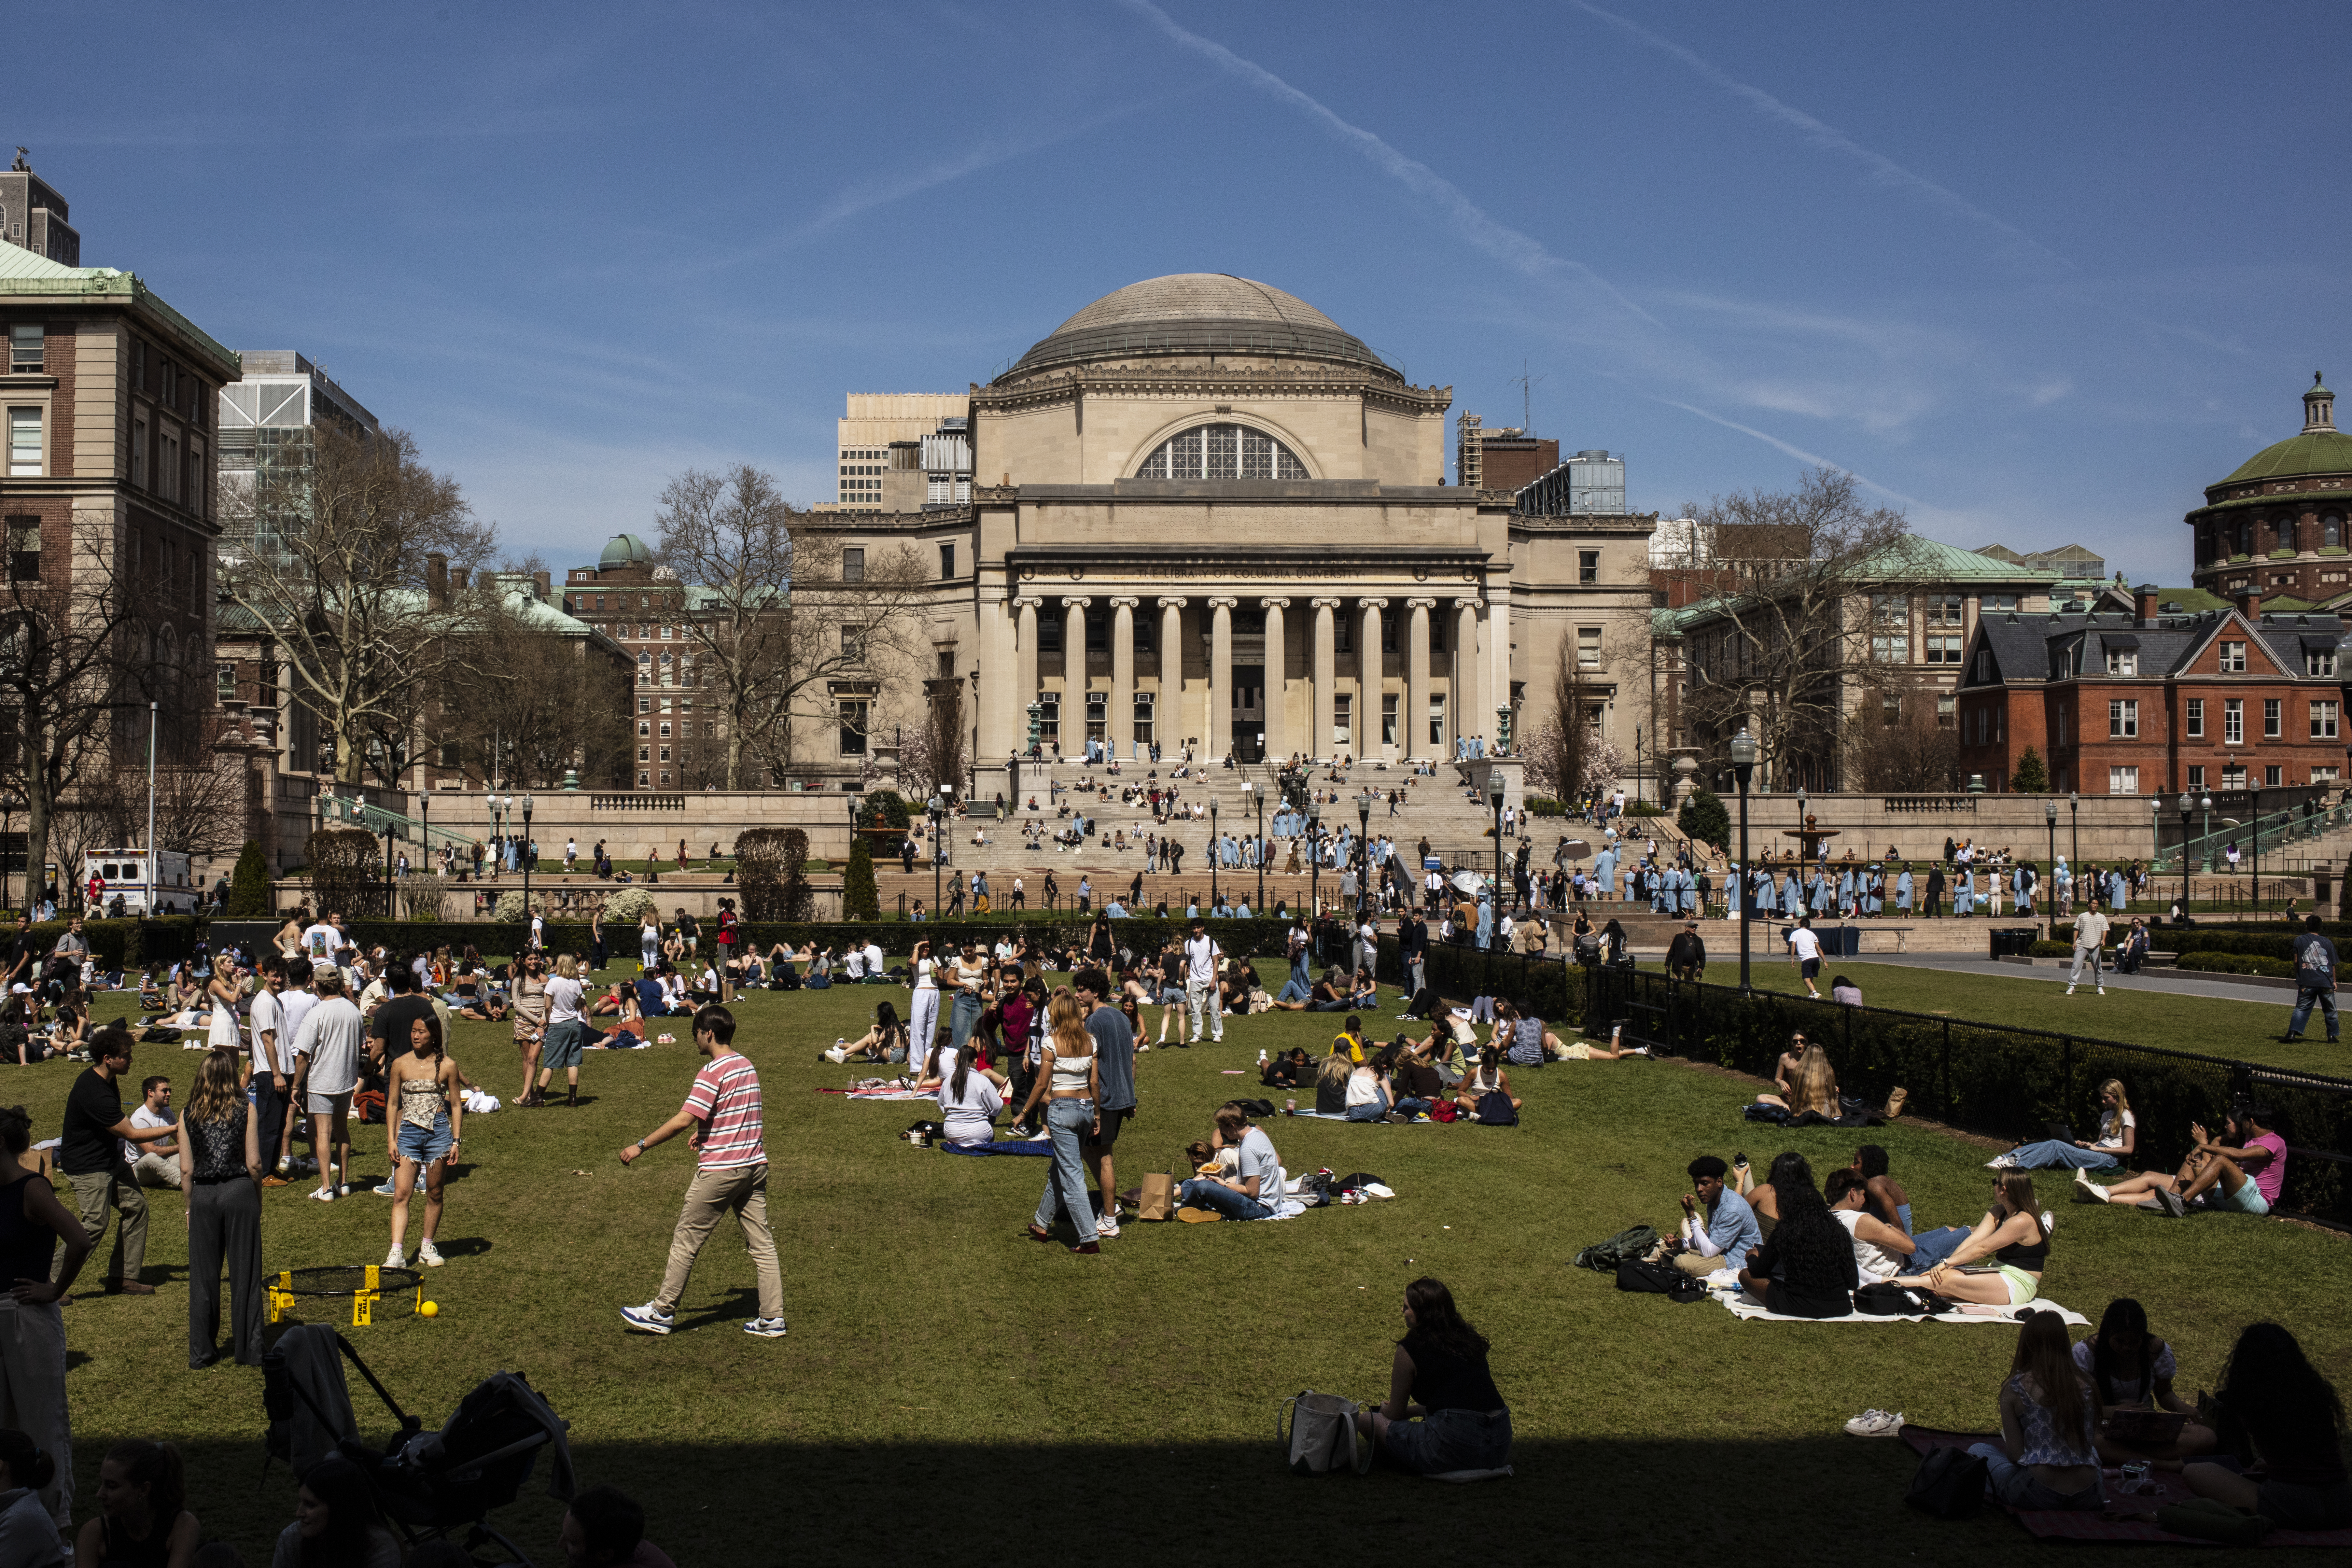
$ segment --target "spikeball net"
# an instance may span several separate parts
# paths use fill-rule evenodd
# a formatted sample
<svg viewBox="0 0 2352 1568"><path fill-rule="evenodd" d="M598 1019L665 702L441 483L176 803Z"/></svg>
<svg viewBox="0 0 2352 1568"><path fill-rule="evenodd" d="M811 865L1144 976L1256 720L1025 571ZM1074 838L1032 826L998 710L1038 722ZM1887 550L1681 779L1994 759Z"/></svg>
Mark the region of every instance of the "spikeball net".
<svg viewBox="0 0 2352 1568"><path fill-rule="evenodd" d="M422 1273L413 1268L371 1265L361 1267L321 1267L279 1271L266 1277L267 1321L272 1325L290 1318L299 1321L313 1314L348 1320L352 1326L369 1326L380 1318L395 1319L414 1317L422 1300Z"/></svg>

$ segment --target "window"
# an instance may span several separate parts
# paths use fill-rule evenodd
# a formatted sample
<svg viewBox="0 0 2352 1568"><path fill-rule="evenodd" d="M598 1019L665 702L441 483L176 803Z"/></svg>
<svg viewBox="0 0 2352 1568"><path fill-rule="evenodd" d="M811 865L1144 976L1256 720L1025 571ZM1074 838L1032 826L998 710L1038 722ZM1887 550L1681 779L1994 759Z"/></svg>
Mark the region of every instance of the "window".
<svg viewBox="0 0 2352 1568"><path fill-rule="evenodd" d="M2224 673L2244 673L2247 668L2245 641L2224 641L2220 644L2220 670Z"/></svg>
<svg viewBox="0 0 2352 1568"><path fill-rule="evenodd" d="M659 628L659 640L673 640L673 626L668 624L663 624ZM664 654L664 658L667 659L667 655Z"/></svg>
<svg viewBox="0 0 2352 1568"><path fill-rule="evenodd" d="M638 699L638 712L645 713L651 711L651 698L647 695L641 694Z"/></svg>
<svg viewBox="0 0 2352 1568"><path fill-rule="evenodd" d="M2117 795L2137 795L2139 792L2139 768L2136 765L2110 766L2108 773L2108 794Z"/></svg>
<svg viewBox="0 0 2352 1568"><path fill-rule="evenodd" d="M2109 701L2109 738L2137 738L2139 703L2135 700L2114 700Z"/></svg>
<svg viewBox="0 0 2352 1568"><path fill-rule="evenodd" d="M9 328L10 348L10 373L14 374L38 374L44 371L43 329L40 322L13 322Z"/></svg>
<svg viewBox="0 0 2352 1568"><path fill-rule="evenodd" d="M2111 675L2137 676L2137 652L2111 649L2105 651L2105 672Z"/></svg>
<svg viewBox="0 0 2352 1568"><path fill-rule="evenodd" d="M1089 653L1108 653L1109 649L1109 632L1110 612L1107 609L1089 609L1084 613L1084 636L1086 651Z"/></svg>
<svg viewBox="0 0 2352 1568"><path fill-rule="evenodd" d="M1040 617L1037 624L1038 651L1042 653L1059 653L1063 651L1064 638L1063 617L1058 614Z"/></svg>
<svg viewBox="0 0 2352 1568"><path fill-rule="evenodd" d="M2202 791L2206 786L2206 768L2201 765L2193 765L2187 768L2187 789L2193 791Z"/></svg>
<svg viewBox="0 0 2352 1568"><path fill-rule="evenodd" d="M2020 596L2017 593L1988 594L1980 596L1980 606L1983 611L2016 611L2020 606Z"/></svg>
<svg viewBox="0 0 2352 1568"><path fill-rule="evenodd" d="M862 700L841 700L838 705L838 728L840 754L844 756L864 756L867 750L867 726L868 704Z"/></svg>
<svg viewBox="0 0 2352 1568"><path fill-rule="evenodd" d="M37 581L41 574L41 532L40 521L37 516L12 516L7 519L8 574L10 581Z"/></svg>
<svg viewBox="0 0 2352 1568"><path fill-rule="evenodd" d="M1959 634L1929 634L1925 640L1925 662L1930 665L1958 666L1963 662L1963 639Z"/></svg>
<svg viewBox="0 0 2352 1568"><path fill-rule="evenodd" d="M2273 699L2263 700L2263 734L2265 739L2281 739L2283 731L2283 700Z"/></svg>
<svg viewBox="0 0 2352 1568"><path fill-rule="evenodd" d="M1334 649L1339 653L1349 653L1353 651L1353 637L1356 616L1341 615L1334 616Z"/></svg>
<svg viewBox="0 0 2352 1568"><path fill-rule="evenodd" d="M2283 767L2276 765L2271 765L2264 768L2264 786L2271 788L2282 787L2283 783Z"/></svg>
<svg viewBox="0 0 2352 1568"><path fill-rule="evenodd" d="M1334 715L1331 744L1346 750L1353 750L1353 707L1351 695L1339 694L1332 699Z"/></svg>
<svg viewBox="0 0 2352 1568"><path fill-rule="evenodd" d="M2223 765L2221 772L2221 788L2225 791L2242 791L2247 788L2248 770L2244 763L2231 763Z"/></svg>
<svg viewBox="0 0 2352 1568"><path fill-rule="evenodd" d="M1580 670L1598 670L1601 665L1601 627L1578 627L1577 632L1577 666Z"/></svg>
<svg viewBox="0 0 2352 1568"><path fill-rule="evenodd" d="M666 740L672 737L672 723L668 721L662 721L659 725L659 736ZM664 755L667 756L667 749Z"/></svg>
<svg viewBox="0 0 2352 1568"><path fill-rule="evenodd" d="M2337 674L2337 654L2331 650L2306 649L2305 655L2305 675L2332 678Z"/></svg>
<svg viewBox="0 0 2352 1568"><path fill-rule="evenodd" d="M2338 781L2340 773L2339 768L2333 765L2315 766L2310 770L2310 783L2315 785L2325 784L2333 784Z"/></svg>
<svg viewBox="0 0 2352 1568"><path fill-rule="evenodd" d="M1898 726L1901 721L1902 700L1899 694L1886 693L1881 697L1882 723L1885 727L1893 728Z"/></svg>
<svg viewBox="0 0 2352 1568"><path fill-rule="evenodd" d="M1156 652L1156 616L1148 615L1131 617L1131 638L1133 651L1147 653Z"/></svg>
<svg viewBox="0 0 2352 1568"><path fill-rule="evenodd" d="M2225 744L2241 744L2244 738L2244 701L2241 699L2225 699L2223 702L2223 740Z"/></svg>
<svg viewBox="0 0 2352 1568"><path fill-rule="evenodd" d="M865 632L862 626L845 624L840 627L841 653L844 659L851 663L861 662L865 657Z"/></svg>
<svg viewBox="0 0 2352 1568"><path fill-rule="evenodd" d="M2309 706L2309 733L2312 740L2334 740L2339 737L2339 704L2337 700L2312 701Z"/></svg>
<svg viewBox="0 0 2352 1568"><path fill-rule="evenodd" d="M1937 723L1939 728L1951 729L1955 725L1956 699L1949 695L1940 695L1937 701Z"/></svg>
<svg viewBox="0 0 2352 1568"><path fill-rule="evenodd" d="M235 666L227 664L216 665L216 700L224 704L232 703L236 700L237 687Z"/></svg>
<svg viewBox="0 0 2352 1568"><path fill-rule="evenodd" d="M37 406L16 406L8 408L8 474L13 477L39 477L42 472L42 409Z"/></svg>
<svg viewBox="0 0 2352 1568"><path fill-rule="evenodd" d="M1930 624L1956 627L1963 625L1963 599L1958 594L1948 594L1932 596L1927 601L1927 617Z"/></svg>
<svg viewBox="0 0 2352 1568"><path fill-rule="evenodd" d="M1058 727L1060 699L1058 693L1040 692L1037 700L1039 710L1039 738L1041 745L1050 749L1058 744Z"/></svg>
<svg viewBox="0 0 2352 1568"><path fill-rule="evenodd" d="M1579 584L1597 584L1599 581L1599 566L1600 553L1596 549L1579 552Z"/></svg>
<svg viewBox="0 0 2352 1568"><path fill-rule="evenodd" d="M1382 693L1381 698L1381 744L1393 746L1398 742L1399 697L1394 693Z"/></svg>
<svg viewBox="0 0 2352 1568"><path fill-rule="evenodd" d="M1108 692L1102 689L1090 689L1085 693L1086 736L1088 741L1102 742L1108 740Z"/></svg>
<svg viewBox="0 0 2352 1568"><path fill-rule="evenodd" d="M1909 640L1906 635L1874 636L1871 639L1871 656L1874 661L1891 664L1907 662L1909 651Z"/></svg>
<svg viewBox="0 0 2352 1568"><path fill-rule="evenodd" d="M1148 746L1154 742L1155 693L1139 691L1134 694L1132 712L1133 739L1138 745Z"/></svg>
<svg viewBox="0 0 2352 1568"><path fill-rule="evenodd" d="M940 545L940 575L943 579L953 578L956 574L956 548L952 542Z"/></svg>
<svg viewBox="0 0 2352 1568"><path fill-rule="evenodd" d="M866 551L861 547L846 547L842 550L841 565L841 581L849 583L863 582Z"/></svg>
<svg viewBox="0 0 2352 1568"><path fill-rule="evenodd" d="M648 720L640 719L637 727L637 733L640 738L649 738L651 731L651 723Z"/></svg>
<svg viewBox="0 0 2352 1568"><path fill-rule="evenodd" d="M1875 595L1872 596L1872 613L1874 624L1884 628L1907 628L1910 623L1909 601L1906 595Z"/></svg>
<svg viewBox="0 0 2352 1568"><path fill-rule="evenodd" d="M641 763L650 761L650 748L641 745L637 750L637 760ZM644 777L641 773L641 783Z"/></svg>
<svg viewBox="0 0 2352 1568"><path fill-rule="evenodd" d="M132 426L131 456L132 486L142 489L149 488L148 448L148 428L144 419L134 419Z"/></svg>
<svg viewBox="0 0 2352 1568"><path fill-rule="evenodd" d="M1381 622L1381 647L1383 652L1395 652L1398 645L1399 621L1397 617L1383 616Z"/></svg>
<svg viewBox="0 0 2352 1568"><path fill-rule="evenodd" d="M2187 700L2185 721L2187 737L2194 739L2202 739L2205 732L2205 700L2201 699L2192 699Z"/></svg>
<svg viewBox="0 0 2352 1568"><path fill-rule="evenodd" d="M2340 547L2343 543L2343 521L2340 515L2331 513L2324 516L2321 521L2322 547Z"/></svg>
<svg viewBox="0 0 2352 1568"><path fill-rule="evenodd" d="M1428 711L1428 742L1433 746L1440 746L1444 742L1445 700L1443 694L1434 694L1430 698Z"/></svg>
<svg viewBox="0 0 2352 1568"><path fill-rule="evenodd" d="M637 784L641 788L648 785L650 781L649 772L640 769L637 774ZM645 760L641 751L640 761Z"/></svg>
<svg viewBox="0 0 2352 1568"><path fill-rule="evenodd" d="M1137 478L1176 479L1304 479L1309 477L1304 467L1284 445L1261 432L1234 425L1214 425L1191 429L1167 440L1138 468Z"/></svg>

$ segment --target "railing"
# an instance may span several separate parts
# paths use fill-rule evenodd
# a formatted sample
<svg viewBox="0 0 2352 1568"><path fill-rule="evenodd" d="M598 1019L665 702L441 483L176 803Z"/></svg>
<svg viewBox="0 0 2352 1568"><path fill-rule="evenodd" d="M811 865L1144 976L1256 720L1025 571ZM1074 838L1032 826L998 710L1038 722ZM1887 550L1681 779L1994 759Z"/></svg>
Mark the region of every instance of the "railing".
<svg viewBox="0 0 2352 1568"><path fill-rule="evenodd" d="M1884 798L1883 806L1885 813L1891 815L1977 815L1979 797L1971 793L1955 795L1891 795Z"/></svg>
<svg viewBox="0 0 2352 1568"><path fill-rule="evenodd" d="M435 843L454 846L469 846L474 842L472 833L440 826L369 804L363 800L322 793L317 798L317 809L321 819L349 823L381 837L388 829L399 839L424 843L428 848Z"/></svg>
<svg viewBox="0 0 2352 1568"><path fill-rule="evenodd" d="M643 793L593 794L589 796L591 811L684 811L688 798L683 795L667 795Z"/></svg>
<svg viewBox="0 0 2352 1568"><path fill-rule="evenodd" d="M2222 861L2227 847L2234 841L2250 859L2259 853L2298 842L2316 840L2336 828L2352 825L2352 805L2341 804L2311 813L2299 806L2257 817L2252 823L2229 823L2210 831L2189 837L2171 852L2159 852L2152 862L2152 869L2179 871L2184 854L2190 862L2206 868Z"/></svg>

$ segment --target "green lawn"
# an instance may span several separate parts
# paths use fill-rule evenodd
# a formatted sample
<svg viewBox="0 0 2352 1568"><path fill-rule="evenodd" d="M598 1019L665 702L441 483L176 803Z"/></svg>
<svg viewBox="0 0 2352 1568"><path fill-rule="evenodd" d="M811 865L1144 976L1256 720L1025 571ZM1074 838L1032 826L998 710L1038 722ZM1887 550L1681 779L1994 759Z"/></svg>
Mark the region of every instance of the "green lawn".
<svg viewBox="0 0 2352 1568"><path fill-rule="evenodd" d="M1665 1223L1694 1153L1806 1152L1821 1175L1867 1138L1887 1145L1926 1224L1973 1219L1984 1205L1986 1151L1923 1129L1779 1131L1740 1122L1743 1082L1666 1062L1565 1064L1514 1075L1528 1109L1520 1128L1360 1126L1280 1119L1269 1129L1290 1170L1372 1171L1399 1200L1259 1226L1134 1226L1094 1258L1021 1242L1046 1162L920 1152L895 1136L923 1107L814 1094L849 1076L814 1055L893 991L846 987L746 999L740 1041L761 1069L791 1337L748 1339L751 1276L739 1239L723 1231L706 1252L670 1339L625 1335L615 1311L653 1293L691 1157L675 1142L625 1172L616 1151L674 1110L694 1068L689 1045L588 1058L586 1106L473 1118L430 1289L444 1315L349 1331L390 1388L431 1424L491 1370L523 1371L568 1420L583 1481L614 1480L646 1502L653 1535L683 1564L877 1561L1037 1549L1051 1528L1105 1561L1199 1563L1247 1540L1253 1555L1289 1561L1337 1546L1393 1557L1520 1562L1606 1553L1748 1553L1798 1519L1835 1517L1839 1535L1951 1563L2046 1554L2004 1518L1935 1525L1901 1508L1907 1450L1842 1436L1839 1423L1869 1405L1946 1427L1989 1427L2012 1336L1999 1326L1743 1324L1715 1305L1676 1306L1565 1266L1580 1247L1634 1222ZM2262 1316L2293 1325L2326 1373L2352 1391L2346 1238L2288 1224L2063 1207L2047 1284L2053 1298L2095 1318L2112 1296L2137 1295L2179 1354L2184 1392L2212 1384L2235 1330ZM259 1489L260 1373L184 1370L184 1247L174 1195L152 1194L151 1300L88 1297L67 1309L80 1517L88 1517L102 1447L124 1434L176 1437L190 1452L193 1507L257 1563L292 1506L284 1469ZM1423 1271L1443 1277L1487 1334L1518 1436L1517 1480L1461 1490L1391 1476L1297 1481L1282 1470L1272 1434L1276 1401L1304 1387L1381 1395L1402 1285ZM1225 1044L1139 1058L1140 1117L1119 1146L1121 1184L1170 1163L1222 1100L1253 1088L1256 1050L1325 1044L1333 1019L1285 1013L1229 1023ZM297 1185L267 1194L266 1267L376 1261L386 1248L385 1199L310 1203ZM502 1028L460 1026L457 1058L502 1098L517 1077ZM74 1068L50 1064L17 1079L41 1136L54 1127ZM534 1492L499 1517L533 1549L552 1549L556 1508ZM145 1046L132 1073L192 1071L194 1055ZM1864 965L1885 1000L1912 972ZM1968 982L1969 1002L2023 984ZM353 1379L366 1432L385 1430Z"/></svg>
<svg viewBox="0 0 2352 1568"><path fill-rule="evenodd" d="M2263 1000L2240 1000L2111 988L2102 996L2086 984L2071 997L2064 994L2063 971L2036 970L2039 979L1955 973L1898 963L1826 959L1820 985L1825 994L1832 973L1853 978L1869 1005L2109 1039L2337 1075L2352 1071L2352 1047L2326 1043L2324 1018L2315 1012L2299 1044L2282 1043L2294 994L2286 991L2249 991ZM1805 987L1789 961L1758 954L1751 959L1751 983L1757 989L1801 994ZM1737 984L1737 952L1708 965L1709 979Z"/></svg>

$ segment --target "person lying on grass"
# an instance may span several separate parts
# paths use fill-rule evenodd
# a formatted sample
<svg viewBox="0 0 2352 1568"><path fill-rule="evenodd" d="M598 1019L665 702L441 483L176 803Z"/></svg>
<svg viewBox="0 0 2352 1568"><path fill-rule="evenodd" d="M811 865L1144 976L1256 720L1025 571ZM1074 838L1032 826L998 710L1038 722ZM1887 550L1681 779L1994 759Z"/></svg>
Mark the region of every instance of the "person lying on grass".
<svg viewBox="0 0 2352 1568"><path fill-rule="evenodd" d="M1890 1162L1885 1149L1875 1144L1858 1147L1850 1168L1862 1177L1866 1194L1866 1209L1881 1222L1909 1236L1914 1245L1910 1255L1913 1272L1920 1272L1942 1261L1972 1233L1967 1226L1946 1226L1926 1232L1916 1231L1908 1193L1890 1173Z"/></svg>
<svg viewBox="0 0 2352 1568"><path fill-rule="evenodd" d="M1685 1167L1694 1189L1680 1199L1684 1216L1678 1227L1681 1250L1675 1253L1672 1260L1681 1271L1697 1276L1710 1275L1721 1268L1738 1268L1762 1239L1754 1211L1746 1200L1725 1184L1729 1170L1718 1156L1701 1155Z"/></svg>
<svg viewBox="0 0 2352 1568"><path fill-rule="evenodd" d="M2074 1346L2073 1356L2078 1370L2091 1382L2102 1418L2097 1447L2103 1464L2116 1465L2137 1460L2151 1460L2158 1468L2179 1470L2184 1457L2211 1451L2220 1442L2213 1429L2192 1419L2184 1423L2176 1440L2157 1444L2129 1442L2107 1436L2107 1415L2117 1410L2160 1410L2193 1417L2197 1410L2173 1391L2177 1367L2172 1347L2150 1333L2146 1310L2135 1299L2118 1298L2108 1304L2096 1332Z"/></svg>
<svg viewBox="0 0 2352 1568"><path fill-rule="evenodd" d="M1270 1058L1261 1069L1262 1084L1265 1087L1288 1089L1295 1089L1313 1082L1316 1068L1303 1047L1295 1047L1289 1051Z"/></svg>
<svg viewBox="0 0 2352 1568"><path fill-rule="evenodd" d="M1824 1186L1824 1196L1832 1216L1849 1232L1858 1271L1868 1281L1889 1281L1908 1266L1916 1245L1906 1231L1887 1224L1869 1211L1867 1180L1858 1170L1843 1168L1831 1172Z"/></svg>
<svg viewBox="0 0 2352 1568"><path fill-rule="evenodd" d="M1423 1277L1406 1287L1402 1311L1407 1329L1392 1357L1391 1394L1383 1405L1357 1414L1358 1432L1372 1440L1377 1454L1404 1471L1422 1475L1501 1468L1509 1463L1512 1436L1509 1412L1488 1371L1488 1341L1462 1318L1447 1287L1433 1277Z"/></svg>
<svg viewBox="0 0 2352 1568"><path fill-rule="evenodd" d="M1353 1005L1347 984L1337 967L1327 969L1323 977L1312 987L1307 999L1302 1001L1274 1001L1273 1010L1332 1012L1343 1011Z"/></svg>
<svg viewBox="0 0 2352 1568"><path fill-rule="evenodd" d="M2191 1206L2236 1211L2259 1216L2268 1214L2283 1185L2287 1145L2272 1125L2273 1110L2242 1102L2231 1112L2224 1128L2231 1141L2226 1144L2211 1138L2201 1123L2191 1123L2192 1149L2176 1173L2143 1173L2102 1188L2079 1169L2075 1172L2076 1201L2134 1205L2179 1217Z"/></svg>
<svg viewBox="0 0 2352 1568"><path fill-rule="evenodd" d="M1945 1262L1923 1272L1898 1277L1896 1284L1925 1287L1960 1300L2015 1308L2036 1299L2048 1256L2049 1239L2030 1173L2013 1171L2000 1173L1995 1184L1991 1206ZM1997 1273L1966 1274L1961 1268L1988 1258L1999 1267Z"/></svg>
<svg viewBox="0 0 2352 1568"><path fill-rule="evenodd" d="M1843 1317L1852 1312L1852 1292L1861 1283L1853 1247L1846 1229L1832 1216L1803 1157L1786 1152L1775 1160L1771 1184L1778 1222L1762 1245L1749 1253L1738 1276L1742 1288L1776 1315L1818 1319Z"/></svg>
<svg viewBox="0 0 2352 1568"><path fill-rule="evenodd" d="M2025 1142L1988 1163L1988 1169L2033 1169L2071 1166L2080 1169L2115 1168L2123 1164L2136 1150L2136 1121L2120 1080L2111 1078L2100 1083L2095 1095L2100 1112L2096 1139L2067 1142L2053 1139Z"/></svg>
<svg viewBox="0 0 2352 1568"><path fill-rule="evenodd" d="M1482 1052L1478 1068L1463 1079L1454 1097L1454 1103L1465 1112L1475 1111L1481 1097L1487 1093L1499 1091L1510 1097L1510 1084L1501 1053L1489 1045ZM1523 1107L1523 1100L1512 1095L1509 1101L1516 1111Z"/></svg>

